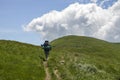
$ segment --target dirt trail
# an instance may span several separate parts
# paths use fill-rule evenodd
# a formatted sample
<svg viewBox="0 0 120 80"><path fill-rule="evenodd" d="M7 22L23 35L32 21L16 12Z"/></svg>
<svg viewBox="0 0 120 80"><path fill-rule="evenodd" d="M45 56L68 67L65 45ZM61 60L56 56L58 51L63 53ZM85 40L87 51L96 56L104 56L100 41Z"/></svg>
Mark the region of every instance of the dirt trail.
<svg viewBox="0 0 120 80"><path fill-rule="evenodd" d="M57 80L61 80L60 76L59 76L57 68L56 70L55 68L54 73L57 78Z"/></svg>
<svg viewBox="0 0 120 80"><path fill-rule="evenodd" d="M44 61L43 63L46 75L45 80L51 80L51 76L49 72L48 64L47 61ZM55 77L56 75L57 80L61 80L60 75L59 76L58 71L56 67L54 70L54 72L53 70Z"/></svg>
<svg viewBox="0 0 120 80"><path fill-rule="evenodd" d="M43 62L44 66L44 67L46 74L45 80L51 80L51 76L50 76L48 68L47 61L45 61Z"/></svg>

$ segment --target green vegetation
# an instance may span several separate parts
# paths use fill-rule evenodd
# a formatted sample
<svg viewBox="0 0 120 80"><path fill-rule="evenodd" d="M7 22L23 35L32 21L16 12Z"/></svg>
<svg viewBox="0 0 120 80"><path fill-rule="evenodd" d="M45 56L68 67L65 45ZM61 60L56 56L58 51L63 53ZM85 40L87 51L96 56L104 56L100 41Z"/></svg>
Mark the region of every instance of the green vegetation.
<svg viewBox="0 0 120 80"><path fill-rule="evenodd" d="M10 41L0 40L0 80L44 80L45 78L45 73L42 60L39 57L39 55L43 56L43 52L41 51L40 47L35 46L27 44L19 43L20 42Z"/></svg>
<svg viewBox="0 0 120 80"><path fill-rule="evenodd" d="M88 37L72 36L67 36L55 40L50 43L54 46L49 59L48 64L50 69L51 75L54 78L51 80L58 80L54 72L57 69L58 72L57 73L61 79L62 80L120 80L120 44L111 43L104 41Z"/></svg>
<svg viewBox="0 0 120 80"><path fill-rule="evenodd" d="M51 53L50 51L50 56L48 61L48 65L47 65L52 79L50 80L120 80L120 44L118 43L111 43L101 40L93 38L80 36L66 36L55 40L51 42L51 44L53 47ZM44 56L43 51L40 47L31 45L30 44L26 44L13 41L0 40L0 80L45 80L46 75L45 70L45 68L43 64L43 59L42 59Z"/></svg>

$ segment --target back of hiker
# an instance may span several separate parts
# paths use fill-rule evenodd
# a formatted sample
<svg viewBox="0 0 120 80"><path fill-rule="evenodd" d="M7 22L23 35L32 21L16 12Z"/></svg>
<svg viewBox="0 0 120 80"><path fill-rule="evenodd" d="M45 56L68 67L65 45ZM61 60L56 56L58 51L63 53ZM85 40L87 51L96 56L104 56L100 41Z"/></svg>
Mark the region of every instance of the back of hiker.
<svg viewBox="0 0 120 80"><path fill-rule="evenodd" d="M45 41L43 45L40 46L44 49L44 51L46 59L47 61L48 59L49 52L51 49L51 44L50 46L49 41Z"/></svg>

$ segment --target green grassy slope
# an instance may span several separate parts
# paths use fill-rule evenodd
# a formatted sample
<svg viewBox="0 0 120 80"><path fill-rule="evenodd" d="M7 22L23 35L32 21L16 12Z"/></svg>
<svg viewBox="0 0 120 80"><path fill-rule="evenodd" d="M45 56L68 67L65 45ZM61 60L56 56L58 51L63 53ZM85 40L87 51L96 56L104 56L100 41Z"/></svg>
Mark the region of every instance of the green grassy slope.
<svg viewBox="0 0 120 80"><path fill-rule="evenodd" d="M10 41L0 40L0 80L44 80L45 78L45 73L42 61L39 57L39 55L43 56L43 52L41 51L40 47L35 46L27 44L19 43L20 42Z"/></svg>
<svg viewBox="0 0 120 80"><path fill-rule="evenodd" d="M51 42L51 44L53 47L51 53L50 51L50 56L48 61L48 65L49 71L51 75L52 80L119 80L120 78L120 52L120 44L118 43L111 43L97 39L92 38L88 37L76 36L67 36L55 40ZM44 57L43 50L39 47L28 44L21 43L13 41L0 40L0 80L45 80L45 76L46 76L42 58Z"/></svg>
<svg viewBox="0 0 120 80"><path fill-rule="evenodd" d="M55 40L51 42L51 43L53 47L52 52L51 50L50 58L48 62L50 72L53 79L51 80L58 80L58 78L55 73L55 70L57 70L57 74L61 79L62 80L120 80L120 44L115 43L111 43L104 41L92 38L87 37L71 36L67 36Z"/></svg>

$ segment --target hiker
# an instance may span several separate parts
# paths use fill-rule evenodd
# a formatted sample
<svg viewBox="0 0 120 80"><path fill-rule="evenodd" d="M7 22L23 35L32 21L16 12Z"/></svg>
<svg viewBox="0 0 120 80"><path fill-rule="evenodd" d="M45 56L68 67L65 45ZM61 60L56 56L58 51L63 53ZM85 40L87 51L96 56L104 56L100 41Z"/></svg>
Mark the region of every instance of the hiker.
<svg viewBox="0 0 120 80"><path fill-rule="evenodd" d="M49 51L51 50L51 44L50 46L49 41L45 41L43 45L41 45L42 49L44 49L44 53L45 53L46 60L48 60Z"/></svg>

